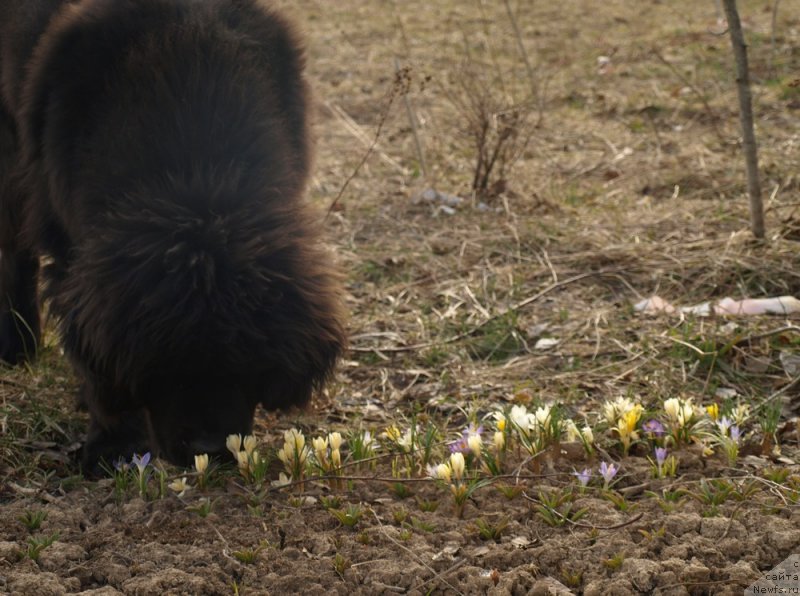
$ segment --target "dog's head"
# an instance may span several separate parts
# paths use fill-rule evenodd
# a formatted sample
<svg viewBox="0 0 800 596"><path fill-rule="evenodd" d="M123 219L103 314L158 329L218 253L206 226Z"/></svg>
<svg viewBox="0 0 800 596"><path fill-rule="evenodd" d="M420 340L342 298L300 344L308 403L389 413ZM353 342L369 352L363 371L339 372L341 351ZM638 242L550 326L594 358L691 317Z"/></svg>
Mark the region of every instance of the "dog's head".
<svg viewBox="0 0 800 596"><path fill-rule="evenodd" d="M259 399L258 388L230 379L228 383L217 380L176 384L167 380L153 387L153 391L148 393L146 410L151 447L159 456L179 465L191 465L195 455L226 456L226 438L231 434L247 434L251 431L254 412Z"/></svg>

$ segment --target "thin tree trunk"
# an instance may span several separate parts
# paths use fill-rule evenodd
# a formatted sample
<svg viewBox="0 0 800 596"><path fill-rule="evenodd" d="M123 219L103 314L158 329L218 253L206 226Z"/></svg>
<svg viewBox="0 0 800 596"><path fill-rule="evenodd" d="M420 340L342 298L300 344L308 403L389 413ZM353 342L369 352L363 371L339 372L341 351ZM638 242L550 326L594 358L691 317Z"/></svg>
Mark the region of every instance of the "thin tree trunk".
<svg viewBox="0 0 800 596"><path fill-rule="evenodd" d="M746 167L748 192L750 204L751 230L755 237L764 238L765 234L764 219L758 168L757 147L754 130L752 108L752 102L749 78L749 70L745 43L740 20L735 0L722 0L727 20L737 71L737 82L744 152Z"/></svg>

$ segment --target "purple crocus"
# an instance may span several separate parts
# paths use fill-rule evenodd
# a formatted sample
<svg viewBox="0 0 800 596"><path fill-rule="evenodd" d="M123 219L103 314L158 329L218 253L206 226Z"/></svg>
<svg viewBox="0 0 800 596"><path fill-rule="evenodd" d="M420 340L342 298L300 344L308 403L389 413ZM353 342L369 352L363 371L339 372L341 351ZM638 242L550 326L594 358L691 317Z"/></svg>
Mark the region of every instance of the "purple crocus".
<svg viewBox="0 0 800 596"><path fill-rule="evenodd" d="M592 476L590 468L587 468L580 472L574 470L574 475L575 475L581 487L586 487L588 484Z"/></svg>
<svg viewBox="0 0 800 596"><path fill-rule="evenodd" d="M645 433L655 437L660 437L665 434L665 430L664 426L661 422L656 419L652 419L647 422L643 424L642 429Z"/></svg>
<svg viewBox="0 0 800 596"><path fill-rule="evenodd" d="M608 487L609 484L617 474L619 468L612 463L608 464L605 462L601 462L599 469L600 475L604 478L605 487Z"/></svg>
<svg viewBox="0 0 800 596"><path fill-rule="evenodd" d="M127 472L129 467L129 463L125 459L125 458L120 456L113 464L115 470L119 472Z"/></svg>
<svg viewBox="0 0 800 596"><path fill-rule="evenodd" d="M659 468L663 465L666 459L667 455L667 447L655 447L655 456L657 464Z"/></svg>
<svg viewBox="0 0 800 596"><path fill-rule="evenodd" d="M740 428L736 425L732 425L730 428L730 436L733 441L738 444L740 440L741 436L741 432Z"/></svg>
<svg viewBox="0 0 800 596"><path fill-rule="evenodd" d="M135 465L138 469L140 474L143 472L150 462L151 456L150 452L147 452L141 456L137 454L133 455L131 463Z"/></svg>

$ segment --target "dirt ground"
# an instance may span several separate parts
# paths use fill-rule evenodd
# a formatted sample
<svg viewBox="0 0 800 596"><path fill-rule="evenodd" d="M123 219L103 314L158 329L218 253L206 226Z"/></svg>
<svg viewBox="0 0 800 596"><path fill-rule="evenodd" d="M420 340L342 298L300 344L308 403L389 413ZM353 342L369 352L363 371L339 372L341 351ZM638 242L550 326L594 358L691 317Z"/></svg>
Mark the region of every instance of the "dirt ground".
<svg viewBox="0 0 800 596"><path fill-rule="evenodd" d="M352 347L333 383L306 411L259 415L257 437L274 453L286 429L297 426L308 436L367 428L376 436L393 424L405 429L412 419L440 429L433 460L440 462L465 426L499 408L558 402L573 419L593 427L598 449L592 459L564 443L534 462L519 456L512 471L472 494L459 518L447 491L420 472L394 478L392 453L379 451L373 467L347 468L340 488L316 479L288 489L246 487L233 470L220 470L206 489L142 499L134 488L116 491L113 479L85 480L75 462L87 421L71 404L76 385L51 333L38 362L25 369L0 371L0 593L17 594L478 594L737 594L790 555L800 553L799 316L718 317L638 314L632 305L655 294L681 306L729 297L800 296L800 194L800 14L792 4L753 0L738 2L749 44L768 240L756 243L750 234L730 43L713 2L692 0L514 2L495 0L288 0L280 3L301 25L308 40L308 66L316 96L317 159L309 197L319 205L336 256L346 273ZM602 402L625 395L655 413L666 398L681 397L706 405L733 399L759 413L767 403L780 405L774 449L762 449L764 430L754 412L735 463L695 445L679 448L676 477L652 478L649 451L639 444L625 457L601 417ZM484 148L506 135L506 147L480 192L473 192L482 117L488 123ZM621 466L612 500L595 482L580 492L572 472L613 460ZM357 505L360 518L349 528L330 514ZM555 517L542 512L544 501L569 493ZM166 466L169 481L185 473ZM509 499L498 487L518 486ZM282 469L275 458L268 480Z"/></svg>

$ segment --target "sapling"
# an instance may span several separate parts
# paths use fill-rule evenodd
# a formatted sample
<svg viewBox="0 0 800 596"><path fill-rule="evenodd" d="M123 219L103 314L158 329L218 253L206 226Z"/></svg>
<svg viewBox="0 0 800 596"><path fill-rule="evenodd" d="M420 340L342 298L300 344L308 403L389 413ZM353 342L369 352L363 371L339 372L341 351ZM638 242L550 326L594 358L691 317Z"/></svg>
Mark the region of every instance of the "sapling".
<svg viewBox="0 0 800 596"><path fill-rule="evenodd" d="M196 505L187 507L187 510L196 513L203 518L207 517L211 512L216 502L216 499L213 500L207 497L203 497L198 500Z"/></svg>
<svg viewBox="0 0 800 596"><path fill-rule="evenodd" d="M483 518L477 518L474 523L482 540L491 540L499 542L502 535L506 529L510 521L508 517L502 517L497 523L492 524Z"/></svg>
<svg viewBox="0 0 800 596"><path fill-rule="evenodd" d="M619 552L610 558L603 561L604 566L611 571L615 571L620 569L625 560L625 556L623 552Z"/></svg>
<svg viewBox="0 0 800 596"><path fill-rule="evenodd" d="M44 510L27 510L17 518L27 529L29 532L33 532L39 529L41 525L48 517L48 512Z"/></svg>
<svg viewBox="0 0 800 596"><path fill-rule="evenodd" d="M344 527L353 528L359 521L363 514L362 508L359 505L351 504L343 509L328 509L328 512L340 522Z"/></svg>
<svg viewBox="0 0 800 596"><path fill-rule="evenodd" d="M761 449L761 456L772 456L773 448L777 446L777 432L782 410L780 403L774 403L772 404L764 404L761 409L758 418L758 422L762 434Z"/></svg>
<svg viewBox="0 0 800 596"><path fill-rule="evenodd" d="M587 508L574 509L574 494L572 491L560 490L555 490L548 492L540 490L538 494L539 499L538 503L535 507L538 515L549 525L553 527L560 527L570 522L576 522L588 512Z"/></svg>
<svg viewBox="0 0 800 596"><path fill-rule="evenodd" d="M56 532L50 535L36 538L32 537L28 537L27 542L27 547L24 554L33 561L38 561L40 555L42 551L52 545L59 537L59 533Z"/></svg>

